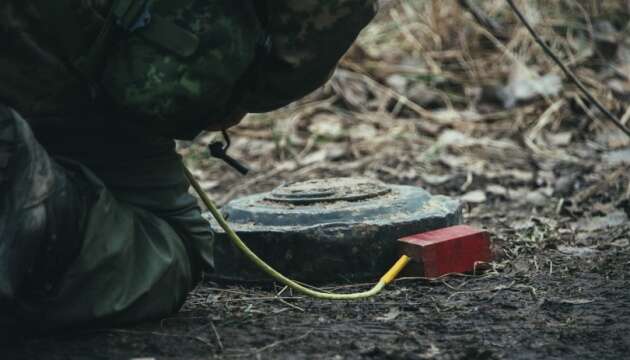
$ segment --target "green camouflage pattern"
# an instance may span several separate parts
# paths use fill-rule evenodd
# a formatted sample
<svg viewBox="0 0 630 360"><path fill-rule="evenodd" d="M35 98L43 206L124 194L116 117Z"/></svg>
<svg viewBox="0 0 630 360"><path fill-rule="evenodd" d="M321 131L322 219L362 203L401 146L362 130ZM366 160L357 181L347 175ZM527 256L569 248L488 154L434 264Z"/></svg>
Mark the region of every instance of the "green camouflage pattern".
<svg viewBox="0 0 630 360"><path fill-rule="evenodd" d="M200 280L203 271L211 269L213 264L213 234L207 221L202 217L196 198L191 195L182 160L175 150L175 143L137 134L98 113L80 119L87 123L100 123L110 125L97 131L87 131L79 126L56 129L47 122L32 121L4 108L0 101L2 138L16 151L0 151L11 156L8 181L0 181L0 344L5 328L16 334L20 328L28 333L89 326L115 326L167 316L180 308L187 295ZM61 151L55 143L67 142L76 147L72 153ZM14 269L27 267L34 269L23 277ZM72 118L59 119L62 124L75 123ZM7 174L6 164L0 175ZM104 160L109 166L98 166Z"/></svg>
<svg viewBox="0 0 630 360"><path fill-rule="evenodd" d="M196 1L175 10L171 8L161 14L199 35L202 41L198 53L190 59L181 59L149 44L139 36L131 38L111 60L104 78L106 87L116 102L133 111L151 127L179 137L193 137L202 129L220 130L233 124L225 122L233 112L263 112L279 108L308 94L324 83L339 60L376 12L376 2L361 0L293 0L260 2L257 6L257 17L251 2ZM261 56L260 52L265 33L269 36L269 53ZM159 1L155 11L161 11Z"/></svg>
<svg viewBox="0 0 630 360"><path fill-rule="evenodd" d="M244 1L202 0L155 0L151 12L198 36L200 43L197 51L191 56L181 56L147 40L140 31L112 38L113 46L107 52L106 64L100 76L103 93L97 100L107 102L150 131L167 137L192 138L204 129L219 130L233 125L234 114L269 111L281 107L306 95L326 82L339 60L375 14L378 6L376 0L254 0ZM68 64L85 55L98 34L112 0L60 0L59 5L69 7L62 12L68 21L81 22L81 34L74 39L64 39L67 51L60 51L39 24L45 16L31 1L0 3L0 36L9 39L7 47L0 47L0 100L29 115L47 113L67 113L90 104L92 93L76 70L69 68Z"/></svg>
<svg viewBox="0 0 630 360"><path fill-rule="evenodd" d="M266 27L272 46L269 57L259 64L256 73L252 75L240 106L247 112L265 112L278 108L303 97L326 82L339 61L355 40L359 33L372 19L378 10L378 2L374 0L283 0L283 1L266 1Z"/></svg>
<svg viewBox="0 0 630 360"><path fill-rule="evenodd" d="M56 41L51 41L49 30L42 26L45 13L29 0L21 1L0 1L0 100L25 114L43 114L66 113L74 111L89 100L88 91L73 71L67 67L59 53ZM79 26L81 37L74 40L78 43L82 43L83 39L94 38L100 30L89 26L89 23L94 23L103 18L90 6L103 5L94 0L76 0L74 6L66 12L67 21L79 22L79 17L83 16L84 24Z"/></svg>
<svg viewBox="0 0 630 360"><path fill-rule="evenodd" d="M200 41L199 49L194 56L183 58L146 41L141 35L134 35L122 44L110 60L104 74L105 89L118 105L132 113L149 128L159 130L161 134L184 138L193 137L213 122L218 122L229 113L226 108L236 85L255 58L256 42L261 32L252 2L195 0L181 6L164 6L175 4L173 0L163 0L156 3L155 12L197 35Z"/></svg>

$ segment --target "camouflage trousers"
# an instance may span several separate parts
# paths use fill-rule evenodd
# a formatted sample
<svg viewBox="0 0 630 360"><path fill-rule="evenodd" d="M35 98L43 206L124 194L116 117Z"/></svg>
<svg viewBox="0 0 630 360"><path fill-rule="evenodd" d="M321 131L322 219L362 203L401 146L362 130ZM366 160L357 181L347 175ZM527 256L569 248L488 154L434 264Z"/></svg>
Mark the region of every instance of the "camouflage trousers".
<svg viewBox="0 0 630 360"><path fill-rule="evenodd" d="M118 186L111 187L84 164L68 159L55 158L51 160L75 179L75 185L92 193L81 232L79 255L69 263L53 294L42 297L21 298L18 294L0 293L0 328L8 332L15 332L22 328L36 332L90 326L114 326L163 317L176 312L199 280L204 267L211 261L212 234L207 222L202 218L195 199L188 193L188 185L183 174L181 160L173 151L166 159L154 158L147 167L157 167L156 172L182 180L175 184L141 187L130 192ZM40 152L39 158L30 159L35 162L49 160L47 152ZM58 245L63 246L64 241L77 240L64 238L65 234L58 234ZM12 289L11 284L0 284L0 289ZM117 174L123 183L133 181ZM58 213L54 218L61 219L69 214ZM7 281L5 277L0 276L0 281ZM28 249L35 253L41 249ZM86 207L83 203L75 207ZM33 143L27 146L40 146ZM75 204L68 204L69 209Z"/></svg>

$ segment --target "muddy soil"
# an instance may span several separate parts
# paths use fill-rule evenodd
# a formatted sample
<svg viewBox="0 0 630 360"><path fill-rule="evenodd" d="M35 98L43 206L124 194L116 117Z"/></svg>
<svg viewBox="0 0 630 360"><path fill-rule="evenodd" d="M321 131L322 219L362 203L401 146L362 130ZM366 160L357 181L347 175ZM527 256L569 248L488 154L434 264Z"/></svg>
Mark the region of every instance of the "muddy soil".
<svg viewBox="0 0 630 360"><path fill-rule="evenodd" d="M375 358L408 359L621 359L630 355L630 225L627 221L613 226L590 226L588 236L581 235L576 237L591 244L575 245L576 233L568 230L575 220L572 215L554 211L550 214L540 207L525 208L500 199L490 204L476 206L468 211L467 223L491 229L500 260L484 273L453 276L436 280L402 279L374 299L356 302L330 302L307 299L278 288L249 288L204 282L191 297L182 312L170 318L129 328L92 330L17 342L2 351L2 359L135 359L277 358L282 359L310 358L333 359ZM338 285L337 291L357 290L361 288Z"/></svg>
<svg viewBox="0 0 630 360"><path fill-rule="evenodd" d="M166 359L261 358L293 359L300 358L342 359L365 358L419 359L625 359L630 350L630 295L627 275L630 265L630 250L609 250L595 259L579 260L559 254L537 258L542 267L534 274L516 271L489 276L446 279L442 282L400 281L383 295L373 300L353 303L331 303L299 299L269 300L270 294L249 289L213 287L199 290L211 299L204 309L191 308L172 318L134 328L93 331L25 342L4 351L3 359L121 359L144 358ZM549 269L552 261L556 270Z"/></svg>

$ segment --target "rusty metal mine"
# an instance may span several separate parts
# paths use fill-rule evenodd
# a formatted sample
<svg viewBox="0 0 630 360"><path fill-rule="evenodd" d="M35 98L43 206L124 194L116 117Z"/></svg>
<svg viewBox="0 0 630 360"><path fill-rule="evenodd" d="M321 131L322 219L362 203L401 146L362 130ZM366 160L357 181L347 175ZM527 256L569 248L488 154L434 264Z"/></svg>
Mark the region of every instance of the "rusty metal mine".
<svg viewBox="0 0 630 360"><path fill-rule="evenodd" d="M433 196L421 188L410 186L390 185L374 180L363 178L331 178L285 184L268 193L258 194L235 200L226 205L222 211L239 236L263 259L278 270L297 280L319 282L328 282L338 280L364 280L373 279L383 273L397 256L396 240L402 236L436 229L461 223L462 216L460 201L444 196ZM216 270L213 276L220 280L242 282L261 282L268 281L266 276L246 259L231 243L215 222L211 223L217 234L215 245Z"/></svg>

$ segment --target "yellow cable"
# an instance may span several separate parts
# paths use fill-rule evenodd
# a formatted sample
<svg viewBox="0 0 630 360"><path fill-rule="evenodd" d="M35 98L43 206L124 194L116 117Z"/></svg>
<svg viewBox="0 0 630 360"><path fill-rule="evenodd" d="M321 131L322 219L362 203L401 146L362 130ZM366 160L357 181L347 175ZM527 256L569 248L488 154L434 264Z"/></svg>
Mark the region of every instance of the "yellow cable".
<svg viewBox="0 0 630 360"><path fill-rule="evenodd" d="M362 299L372 297L381 292L384 286L392 282L400 272L409 262L410 258L403 255L397 262L379 281L373 288L365 292L346 294L338 294L316 291L301 285L281 274L266 263L261 259L252 251L248 247L232 229L209 197L203 190L190 171L184 166L185 173L189 181L205 205L233 243L254 263L272 277L283 284L303 294L314 298L328 300L351 300Z"/></svg>
<svg viewBox="0 0 630 360"><path fill-rule="evenodd" d="M386 285L390 284L406 266L409 262L410 262L411 258L405 255L402 255L401 257L394 265L380 280L382 282Z"/></svg>

